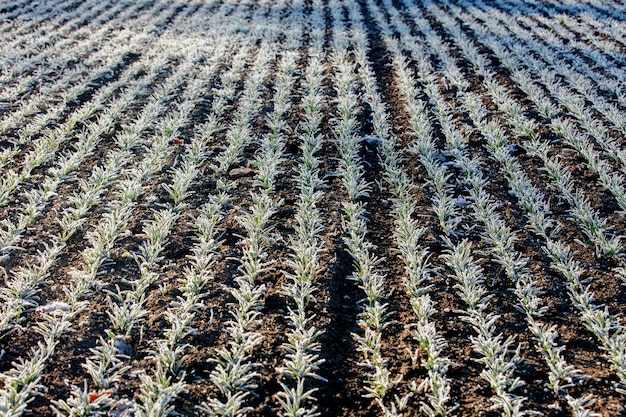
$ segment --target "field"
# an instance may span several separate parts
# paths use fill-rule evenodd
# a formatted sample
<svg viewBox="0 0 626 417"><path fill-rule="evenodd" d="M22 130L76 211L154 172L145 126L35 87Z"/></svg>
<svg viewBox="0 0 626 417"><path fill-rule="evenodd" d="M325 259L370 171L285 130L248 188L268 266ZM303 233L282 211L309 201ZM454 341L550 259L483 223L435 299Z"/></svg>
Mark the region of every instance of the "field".
<svg viewBox="0 0 626 417"><path fill-rule="evenodd" d="M128 0L5 0L0 9L0 416L522 416L626 416L626 6L618 0Z"/></svg>

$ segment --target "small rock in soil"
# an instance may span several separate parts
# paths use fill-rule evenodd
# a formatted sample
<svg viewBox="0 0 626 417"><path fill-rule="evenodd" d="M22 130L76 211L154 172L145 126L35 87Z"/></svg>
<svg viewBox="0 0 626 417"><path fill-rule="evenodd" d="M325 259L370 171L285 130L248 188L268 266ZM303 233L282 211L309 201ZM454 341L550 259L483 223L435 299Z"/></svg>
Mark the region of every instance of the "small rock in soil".
<svg viewBox="0 0 626 417"><path fill-rule="evenodd" d="M230 171L228 175L232 178L235 179L244 177L248 177L254 175L255 171L253 169L249 168L235 168Z"/></svg>
<svg viewBox="0 0 626 417"><path fill-rule="evenodd" d="M117 354L122 355L130 356L132 354L133 350L131 343L131 341L128 337L122 336L115 336L111 341L112 346L116 349Z"/></svg>
<svg viewBox="0 0 626 417"><path fill-rule="evenodd" d="M525 153L525 150L521 147L515 144L511 144L506 147L509 149L511 155L516 156L517 156L521 155Z"/></svg>
<svg viewBox="0 0 626 417"><path fill-rule="evenodd" d="M42 306L41 306L36 309L37 312L53 315L57 315L61 314L70 310L70 306L67 303L58 301L54 301Z"/></svg>
<svg viewBox="0 0 626 417"><path fill-rule="evenodd" d="M382 143L381 139L378 138L374 136L368 135L364 135L364 137L363 138L366 143L371 146L374 147L381 145Z"/></svg>
<svg viewBox="0 0 626 417"><path fill-rule="evenodd" d="M457 198L454 204L455 204L455 206L463 208L463 207L467 207L471 203L461 196L462 197Z"/></svg>

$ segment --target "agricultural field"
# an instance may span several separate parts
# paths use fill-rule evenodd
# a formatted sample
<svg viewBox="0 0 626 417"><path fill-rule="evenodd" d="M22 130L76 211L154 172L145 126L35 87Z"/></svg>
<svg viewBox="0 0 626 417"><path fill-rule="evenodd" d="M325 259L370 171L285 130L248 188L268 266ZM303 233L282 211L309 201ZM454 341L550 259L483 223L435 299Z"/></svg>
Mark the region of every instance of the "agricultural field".
<svg viewBox="0 0 626 417"><path fill-rule="evenodd" d="M0 8L0 417L35 416L338 416L625 416L626 406L626 6L619 0L4 0Z"/></svg>

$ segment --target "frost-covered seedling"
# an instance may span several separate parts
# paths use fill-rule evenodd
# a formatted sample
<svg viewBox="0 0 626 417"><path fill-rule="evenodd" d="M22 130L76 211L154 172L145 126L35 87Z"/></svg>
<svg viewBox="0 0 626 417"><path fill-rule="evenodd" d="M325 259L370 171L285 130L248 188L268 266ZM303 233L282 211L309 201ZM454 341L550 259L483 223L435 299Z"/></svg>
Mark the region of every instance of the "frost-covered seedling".
<svg viewBox="0 0 626 417"><path fill-rule="evenodd" d="M558 119L551 122L557 132L563 139L568 144L578 151L581 156L586 160L590 170L598 177L598 182L603 186L607 188L615 198L622 211L626 211L626 196L624 190L624 176L613 173L609 165L601 159L587 136L578 132L575 126L567 120Z"/></svg>
<svg viewBox="0 0 626 417"><path fill-rule="evenodd" d="M325 361L319 357L318 352L321 348L317 340L323 333L312 324L313 316L309 313L307 308L310 303L315 301L316 278L320 268L319 258L322 247L319 234L323 231L321 215L317 206L324 194L317 189L325 184L320 177L319 160L315 153L321 149L321 139L316 135L320 125L322 105L320 87L323 76L319 69L320 59L315 51L321 50L321 43L311 45L310 57L312 61L306 72L307 95L303 99L306 119L299 126L305 135L301 139L302 158L296 172L296 181L300 191L297 205L295 234L290 241L290 250L292 254L288 262L288 266L291 272L286 273L288 280L281 291L291 299L296 308L290 307L288 317L291 327L286 340L282 345L286 353L283 363L276 369L288 378L286 382L281 382L282 389L277 398L281 407L280 416L317 416L317 408L314 404L316 389L305 390L305 385L310 378L324 380L317 373L318 368ZM319 21L314 30L314 34L323 31Z"/></svg>
<svg viewBox="0 0 626 417"><path fill-rule="evenodd" d="M116 297L119 301L117 303L110 300L109 305L109 309L107 313L111 322L113 329L120 334L129 335L137 322L148 313L143 307L144 299L141 298L133 302L128 302L124 300L124 296L118 288L118 293Z"/></svg>
<svg viewBox="0 0 626 417"><path fill-rule="evenodd" d="M249 125L259 110L259 105L258 101L263 87L263 83L269 72L269 64L274 58L275 53L268 43L264 43L257 54L253 69L245 83L244 91L240 100L240 104L231 127L226 134L228 143L227 149L218 155L217 160L217 165L213 165L213 169L220 173L226 173L237 160L243 150L252 140L252 136Z"/></svg>
<svg viewBox="0 0 626 417"><path fill-rule="evenodd" d="M540 350L544 353L551 371L550 379L555 390L560 390L560 383L571 383L579 372L565 363L559 349L552 342L553 335L548 327L536 321L535 317L543 314L545 307L541 307L537 289L528 273L524 271L525 260L516 255L512 243L510 231L502 225L495 210L495 205L489 202L489 198L481 184L480 176L477 172L478 164L463 162L463 170L467 173L466 182L472 186L472 199L476 201L474 211L477 217L485 224L487 240L493 245L493 252L505 268L506 273L516 284L515 292L521 302L518 308L526 312L530 328L538 341ZM511 183L517 184L515 195L527 202L527 209L532 217L537 220L546 218L541 210L542 206L546 207L545 213L549 206L542 202L542 198L532 200L534 196L541 196L523 176L519 174L520 170L515 159L507 148L503 133L494 121L487 122L483 121L487 114L479 98L469 93L465 98L464 104L475 124L487 138L491 149L499 163L505 168ZM541 221L535 221L533 225L535 230L547 238L546 227ZM505 101L507 96L499 90L498 100ZM447 27L451 31L459 31L454 27ZM515 116L520 117L518 107ZM546 337L551 340L546 343ZM538 143L537 139L530 140Z"/></svg>
<svg viewBox="0 0 626 417"><path fill-rule="evenodd" d="M153 212L154 219L145 223L143 230L144 241L141 246L138 261L141 264L154 265L162 259L160 255L168 238L170 232L173 225L179 216L176 212L170 209Z"/></svg>
<svg viewBox="0 0 626 417"><path fill-rule="evenodd" d="M122 352L115 342L116 337L112 334L108 334L108 340L100 338L98 346L89 350L92 354L83 365L91 377L97 388L104 389L110 389L117 383L130 368L129 366L125 366L123 360L129 352L126 348Z"/></svg>
<svg viewBox="0 0 626 417"><path fill-rule="evenodd" d="M0 221L0 260L4 260L9 256L8 253L9 251L20 248L16 245L20 238L19 230L17 226L11 222L6 220Z"/></svg>
<svg viewBox="0 0 626 417"><path fill-rule="evenodd" d="M140 373L139 376L141 383L141 388L137 399L142 405L135 410L135 415L139 417L163 417L167 416L172 412L174 408L170 403L185 390L187 384L183 381L172 381L171 377L166 375L164 370L157 367L154 378L152 378L145 373Z"/></svg>
<svg viewBox="0 0 626 417"><path fill-rule="evenodd" d="M75 205L65 210L59 220L62 230L60 238L60 242L66 242L82 224L84 218L93 206L99 202L99 194L114 180L120 169L129 159L128 149L110 151L104 165L94 167L89 180L81 180L80 185L81 192L71 195L70 200ZM50 170L50 174L41 186L25 193L28 201L19 217L18 229L23 230L39 216L49 200L56 195L55 191L62 182L67 182L73 178L73 173L81 162L97 144L101 138L100 134L84 134L76 147L76 152L63 156L56 167ZM119 100L134 98L138 93L137 88L126 93L130 95ZM136 143L127 143L128 147L136 145ZM150 79L143 79L142 83L147 83Z"/></svg>
<svg viewBox="0 0 626 417"><path fill-rule="evenodd" d="M77 123L85 121L94 113L102 109L105 101L112 95L116 88L115 86L108 86L96 94L90 102L86 104L71 115L64 128L59 128L47 131L43 136L35 141L32 150L25 155L22 168L19 174L12 169L0 185L0 206L5 205L10 194L31 176L33 170L53 158L56 151L64 142L68 141ZM130 103L130 98L138 94L138 90L130 89L127 96L123 96L117 101L110 103L96 123L89 125L91 129L79 134L79 143L74 153L62 155L57 166L52 172L61 178L75 169L79 161L89 153L89 149L93 147L103 133L110 129L114 121ZM128 72L116 85L123 85L132 72ZM42 126L50 122L44 121Z"/></svg>
<svg viewBox="0 0 626 417"><path fill-rule="evenodd" d="M429 359L424 363L429 375L418 388L414 383L409 393L401 398L396 397L395 401L390 408L383 406L385 415L397 415L404 410L414 393L422 396L425 391L428 401L421 402L421 411L427 415L447 415L457 407L453 404L449 404L450 396L449 382L445 376L449 362L441 353L446 343L429 320L434 311L430 299L427 294L428 288L425 284L429 277L426 265L427 252L419 249L419 239L423 232L412 217L416 209L410 193L412 186L409 178L400 168L401 158L394 148L394 143L386 132L388 128L382 123L378 128L382 140L381 161L385 170L385 178L394 196L392 213L396 224L394 236L408 276L405 281L413 310L419 319L412 333L417 340L422 342ZM417 95L415 84L404 59L393 38L387 33L385 37L386 44L393 53L393 64L402 85L401 90L407 103L406 107L415 136L411 152L419 155L425 167L433 169L429 173L435 189L440 195L447 191L445 168L434 157L435 148L430 136L431 128L421 102L416 99ZM384 31L389 30L377 7L370 2L369 6L374 12L374 16ZM378 96L376 90L369 92L374 97ZM433 94L436 94L436 89L429 87ZM381 111L380 106L375 106L376 111Z"/></svg>
<svg viewBox="0 0 626 417"><path fill-rule="evenodd" d="M567 246L559 242L548 240L544 250L552 261L551 267L565 277L568 282L569 295L574 305L582 314L583 322L588 330L592 332L601 343L611 363L611 367L616 373L620 380L616 387L617 391L623 391L626 384L626 350L624 343L624 329L615 316L611 315L607 307L594 305L594 298L588 287L583 284L582 279L584 271L580 264L574 257L572 250Z"/></svg>
<svg viewBox="0 0 626 417"><path fill-rule="evenodd" d="M283 133L287 131L288 126L284 119L291 106L291 100L290 96L295 80L293 72L297 56L295 53L290 52L285 54L279 65L279 71L276 77L277 79L273 101L274 105L274 111L266 117L266 124L270 131L261 141L259 151L251 165L258 169L257 178L257 184L262 188L270 192L274 190L276 178L282 173L280 166L283 161L284 146L282 137Z"/></svg>
<svg viewBox="0 0 626 417"><path fill-rule="evenodd" d="M234 414L244 413L247 408L242 406L244 399L249 395L248 391L256 387L254 381L259 375L253 370L260 365L249 361L251 353L262 340L262 335L254 330L258 323L265 286L256 284L257 276L267 270L268 266L265 262L265 248L270 243L268 221L275 212L277 203L264 193L259 195L253 193L252 198L253 203L250 209L237 218L241 226L247 231L241 241L244 256L238 269L239 273L235 278L236 287L231 288L231 293L237 302L229 309L232 319L226 323L228 333L232 342L228 347L222 348L217 352L217 356L211 359L216 365L210 376L211 380L224 396L225 400L214 398L202 403L200 408L211 415L216 415L225 410L231 410Z"/></svg>
<svg viewBox="0 0 626 417"><path fill-rule="evenodd" d="M280 415L283 417L309 417L318 416L317 407L304 408L304 404L315 400L314 394L318 389L313 389L306 391L304 389L304 379L298 379L295 388L291 388L281 383L282 390L279 394L278 401L282 409Z"/></svg>
<svg viewBox="0 0 626 417"><path fill-rule="evenodd" d="M389 411L384 402L387 392L394 382L391 377L381 347L383 330L389 325L387 306L383 301L386 295L383 275L377 271L380 260L372 254L373 245L364 238L367 231L364 205L356 200L369 194L369 185L363 179L362 167L358 155L358 147L360 143L355 140L353 130L356 126L356 98L352 92L355 68L342 57L346 50L338 49L337 57L335 61L338 71L334 84L338 94L337 104L338 114L335 132L340 160L340 173L349 201L343 203L344 215L342 226L345 234L344 242L353 260L353 272L350 277L358 282L366 297L363 301L363 310L359 317L358 324L364 332L353 335L358 344L356 349L362 353L362 365L368 368L364 397L375 399L384 411ZM387 119L368 68L366 46L359 28L362 23L362 17L357 9L353 7L350 12L353 25L352 40L355 44L355 55L362 72L358 72L364 85L373 113L374 128L377 135L386 137L388 131L386 127ZM339 42L342 38L340 33L335 33ZM333 9L333 13L337 13L337 9Z"/></svg>
<svg viewBox="0 0 626 417"><path fill-rule="evenodd" d="M480 267L475 264L471 256L471 246L467 241L463 241L458 244L452 244L442 257L453 272L455 278L458 282L455 286L459 295L467 305L465 319L475 330L478 336L470 336L475 351L481 355L480 361L486 366L480 374L490 385L495 395L492 399L494 403L494 409L500 409L507 415L525 415L521 408L526 398L511 393L524 383L514 375L517 364L521 359L519 355L519 345L515 351L509 349L515 340L511 337L505 338L501 333L497 333L495 325L498 316L492 313L486 313L488 307L489 299Z"/></svg>
<svg viewBox="0 0 626 417"><path fill-rule="evenodd" d="M544 164L543 170L552 182L550 186L559 192L572 208L570 212L579 225L586 236L594 245L598 253L613 259L623 251L619 236L612 236L608 225L593 208L588 199L583 192L575 187L571 172L561 161L561 157L550 157L551 145L546 141L534 135L523 146L531 156L539 158ZM493 80L488 86L488 91L500 107L505 109L516 105L504 89ZM514 127L527 120L523 115L515 119L510 119L509 123Z"/></svg>
<svg viewBox="0 0 626 417"><path fill-rule="evenodd" d="M541 315L536 313L527 313L529 322L530 329L538 340L538 346L547 358L546 359L550 370L548 380L549 386L553 389L556 394L560 394L567 388L574 385L577 382L585 378L581 371L577 369L572 365L565 362L562 354L565 349L565 346L557 346L556 341L558 334L555 326L549 326L544 323L537 322L531 317Z"/></svg>
<svg viewBox="0 0 626 417"><path fill-rule="evenodd" d="M70 271L71 282L63 289L66 295L67 303L70 307L69 311L57 317L46 316L48 325L38 325L38 329L44 337L49 347L53 352L58 337L66 331L70 324L70 319L85 307L84 298L95 284L98 270L108 257L114 243L117 239L122 229L128 221L132 212L132 202L127 192L116 194L121 198L110 203L108 211L101 222L96 225L95 229L88 233L87 238L90 245L83 252L83 262L82 269L74 269ZM141 181L131 177L123 188L127 190L141 190ZM158 156L162 156L164 160L167 155L163 156L164 150L160 141L155 139L151 150L156 150ZM159 162L158 158L151 160L147 166L153 168L158 167ZM149 152L146 160L155 156L155 152ZM88 185L83 187L83 191L89 190ZM47 255L55 252L47 250ZM77 198L76 202L84 201ZM62 244L54 247L60 248ZM40 262L43 266L47 263ZM139 171L141 176L144 172Z"/></svg>
<svg viewBox="0 0 626 417"><path fill-rule="evenodd" d="M460 312L439 312L438 293L448 282L462 302L469 324L483 381L501 414L522 414L521 388L515 388L516 344L496 327L517 307L545 370L543 385L555 392L531 400L545 409L544 399L557 399L564 412L583 417L616 402L623 389L623 329L613 304L598 305L583 278L587 273L577 257L550 246L554 241L566 246L558 227L569 216L581 236L611 263L593 263L593 277L622 264L619 218L603 214L609 202L592 200L606 189L620 206L626 157L619 138L624 129L619 114L624 105L622 54L610 45L623 35L623 13L595 0L583 5L531 2L525 5L503 0L491 4L461 0L441 6L431 0L371 1L349 4L316 0L305 5L259 0L258 5L211 2L176 8L166 1L72 6L72 0L59 0L52 15L42 3L10 0L0 12L6 42L1 48L4 107L0 129L6 131L0 157L2 171L0 257L8 272L1 291L0 336L4 342L44 321L49 325L37 336L54 353L55 341L66 339L68 326L91 320L90 310L77 317L91 291L109 290L112 339L90 340L101 351L82 352L87 385L56 400L61 414L160 415L177 412L183 379L197 395L203 376L186 374L191 343L207 341L193 336L196 327L219 332L224 351L205 351L216 361L207 363L209 391L199 414L244 416L264 409L281 416L311 416L325 410L316 398L325 382L324 344L335 336L322 336L325 308L319 279L334 271L323 251L339 244L353 256L349 274L361 294L354 343L364 374L350 395L367 395L381 415L455 415L455 386L444 329L438 324L458 321ZM615 395L593 405L585 390L597 393L567 361L554 326L540 321L548 309L521 252L530 245L545 248L586 328L594 335L616 382ZM489 302L491 285L474 276L464 287L453 271L442 277L433 275L428 251L445 235L450 249L463 233L485 257L471 262L502 270L496 291L508 284L511 302L499 307ZM276 189L292 199L280 215L294 215L282 227L273 229L247 191L277 203ZM266 326L263 300L270 295L268 308L282 315L283 332L270 336L279 358L271 364L259 350ZM1 399L10 399L11 414L24 414L37 391L26 383L9 392L10 369L2 373ZM164 262L177 254L166 251L172 232L182 232L187 243L191 221L197 233L188 257ZM125 380L123 352L144 360L140 390ZM370 221L393 220L387 248L372 246L382 236ZM171 209L181 227L151 228L156 214ZM395 351L386 332L399 330L411 346L410 354ZM98 394L114 391L127 398L89 410ZM135 335L142 320L155 313L154 324L134 346L126 333ZM233 182L234 166L252 167L255 179ZM139 264L104 272L118 257L131 258L134 251ZM231 238L235 227L237 245L217 250L222 230ZM210 309L215 291L225 293L232 303ZM145 244L126 249L134 225ZM545 173L520 163L534 152ZM126 85L149 80L147 97ZM212 164L216 171L197 185L194 179ZM41 241L37 221L53 222ZM191 138L192 125L207 117L214 122L200 125ZM156 306L153 296L169 298L170 305ZM499 218L501 199L506 200L508 217ZM269 394L262 404L253 397L256 390ZM37 352L24 354L24 362L37 362ZM407 306L398 319L390 307ZM41 285L49 281L53 292L42 294ZM137 209L158 201L154 212ZM228 200L236 203L235 212L226 214ZM512 228L524 224L534 235ZM215 266L227 268L226 282ZM270 253L286 258L273 264ZM570 154L585 161L565 161ZM82 251L67 258L73 246ZM216 195L205 195L215 185Z"/></svg>
<svg viewBox="0 0 626 417"><path fill-rule="evenodd" d="M91 393L88 388L86 380L83 387L74 386L70 397L66 400L53 400L53 409L57 416L62 417L101 416L106 412L99 410L112 403L112 398L106 394L99 395Z"/></svg>
<svg viewBox="0 0 626 417"><path fill-rule="evenodd" d="M602 414L594 412L588 408L593 406L595 402L591 395L579 398L574 398L568 395L566 399L568 406L573 410L573 416L578 417L600 417Z"/></svg>
<svg viewBox="0 0 626 417"><path fill-rule="evenodd" d="M6 417L19 417L24 413L32 397L43 387L40 383L41 379L47 360L52 354L58 342L56 337L61 329L57 326L44 324L37 329L45 339L45 343L39 342L37 346L32 349L32 354L29 359L19 359L8 372L3 373L2 378L4 381L4 388L0 390L0 408ZM65 321L65 326L61 326L67 328L68 323Z"/></svg>

